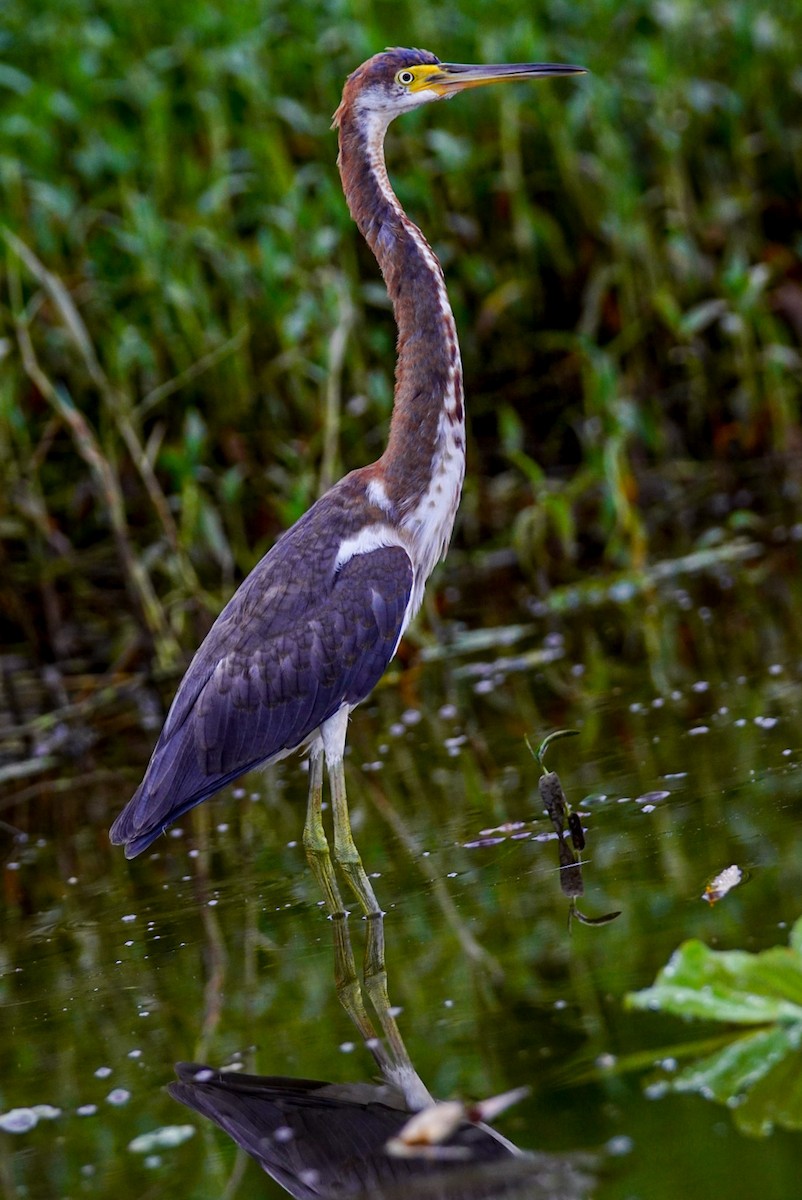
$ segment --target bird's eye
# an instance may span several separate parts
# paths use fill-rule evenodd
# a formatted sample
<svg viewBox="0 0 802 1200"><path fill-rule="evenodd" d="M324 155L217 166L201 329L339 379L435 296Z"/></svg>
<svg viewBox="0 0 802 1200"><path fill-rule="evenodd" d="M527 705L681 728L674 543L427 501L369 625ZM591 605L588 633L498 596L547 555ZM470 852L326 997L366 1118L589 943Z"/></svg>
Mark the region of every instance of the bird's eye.
<svg viewBox="0 0 802 1200"><path fill-rule="evenodd" d="M403 85L408 86L414 82L415 77L412 71L408 70L402 70L397 73L396 78L397 82Z"/></svg>

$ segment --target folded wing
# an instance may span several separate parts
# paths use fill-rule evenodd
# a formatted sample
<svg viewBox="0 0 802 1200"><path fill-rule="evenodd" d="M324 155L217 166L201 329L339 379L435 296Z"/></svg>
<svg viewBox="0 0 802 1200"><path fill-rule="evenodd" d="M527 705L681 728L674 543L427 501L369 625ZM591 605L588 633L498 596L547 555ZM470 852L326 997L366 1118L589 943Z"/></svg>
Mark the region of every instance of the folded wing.
<svg viewBox="0 0 802 1200"><path fill-rule="evenodd" d="M413 572L409 557L401 545L382 546L350 558L342 567L336 568L336 546L317 546L314 526L302 521L260 562L217 619L183 679L141 785L110 831L112 842L125 845L127 858L142 852L173 820L247 771L304 744L325 721L345 705L352 708L368 695L389 664L399 641L412 590Z"/></svg>

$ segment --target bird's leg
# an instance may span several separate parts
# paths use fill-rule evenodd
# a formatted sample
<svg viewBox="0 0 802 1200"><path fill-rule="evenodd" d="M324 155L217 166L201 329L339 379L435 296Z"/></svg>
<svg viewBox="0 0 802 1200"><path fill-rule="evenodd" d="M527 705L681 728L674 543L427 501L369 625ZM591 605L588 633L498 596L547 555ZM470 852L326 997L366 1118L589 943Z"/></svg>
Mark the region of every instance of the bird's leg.
<svg viewBox="0 0 802 1200"><path fill-rule="evenodd" d="M348 813L343 763L341 758L328 763L334 820L334 856L359 901L366 917L367 933L363 977L364 987L390 1048L390 1060L383 1063L376 1057L386 1079L395 1081L413 1100L413 1106L420 1107L431 1102L431 1098L415 1070L397 1025L388 993L385 957L384 918L364 869L352 835Z"/></svg>
<svg viewBox="0 0 802 1200"><path fill-rule="evenodd" d="M316 752L312 751L309 762L309 789L307 815L304 828L303 839L308 861L315 877L324 894L326 907L332 922L335 958L335 985L339 1000L363 1039L370 1048L383 1072L388 1065L387 1055L378 1039L364 1003L347 925L347 915L339 891L322 820L323 747Z"/></svg>
<svg viewBox="0 0 802 1200"><path fill-rule="evenodd" d="M353 838L348 811L343 760L341 756L331 758L327 755L333 814L334 836L334 858L340 867L366 916L382 913L364 869Z"/></svg>
<svg viewBox="0 0 802 1200"><path fill-rule="evenodd" d="M303 841L308 861L317 882L323 893L327 910L330 915L343 914L345 910L339 891L322 820L323 750L322 746L312 749L309 760L309 786L307 812L303 833Z"/></svg>

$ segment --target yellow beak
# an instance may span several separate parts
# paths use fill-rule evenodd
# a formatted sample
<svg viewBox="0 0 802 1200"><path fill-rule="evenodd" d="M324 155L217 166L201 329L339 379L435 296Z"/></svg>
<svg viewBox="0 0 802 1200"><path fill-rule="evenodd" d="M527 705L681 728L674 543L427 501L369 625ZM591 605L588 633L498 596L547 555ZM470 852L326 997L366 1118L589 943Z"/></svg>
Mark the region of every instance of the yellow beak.
<svg viewBox="0 0 802 1200"><path fill-rule="evenodd" d="M441 63L420 74L411 90L430 89L445 97L466 89L501 82L511 82L549 76L572 75L586 73L587 69L576 65L544 63L479 65Z"/></svg>

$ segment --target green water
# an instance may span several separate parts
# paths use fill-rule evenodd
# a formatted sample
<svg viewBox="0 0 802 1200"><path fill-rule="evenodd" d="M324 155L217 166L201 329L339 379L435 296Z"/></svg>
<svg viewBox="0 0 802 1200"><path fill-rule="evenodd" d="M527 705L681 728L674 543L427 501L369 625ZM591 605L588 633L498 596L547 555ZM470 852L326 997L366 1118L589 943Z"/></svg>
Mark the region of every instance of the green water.
<svg viewBox="0 0 802 1200"><path fill-rule="evenodd" d="M438 1097L484 1098L524 1084L532 1093L498 1119L498 1128L518 1146L555 1155L593 1154L591 1194L597 1200L707 1200L712 1195L790 1200L799 1194L799 1134L779 1129L759 1140L740 1133L731 1110L696 1095L663 1095L652 1087L654 1063L718 1029L624 1008L625 993L648 986L680 942L696 936L711 946L755 951L785 942L802 908L802 768L799 528L782 527L761 546L732 544L662 568L650 580L588 581L543 603L497 576L470 577L451 593L436 649L426 646L407 670L399 667L351 721L348 781L356 838L385 914L389 991L410 1056L427 1087ZM305 799L304 766L294 758L221 794L132 864L107 844L107 826L138 780L153 733L140 730L132 707L129 727L103 741L53 783L3 811L5 859L0 968L0 1111L51 1105L26 1132L0 1132L0 1193L5 1197L267 1197L285 1194L220 1131L166 1094L176 1060L242 1064L249 1072L341 1082L371 1079L376 1069L335 994L332 932L299 845ZM538 794L538 769L524 742L568 726L580 736L551 744L547 758L586 828L580 913L592 918L619 910L618 918L597 928L572 919L559 877L556 840ZM701 899L706 883L734 863L746 879L714 906ZM129 1145L140 1134L187 1124L177 1144L138 1151ZM357 962L363 953L366 926L355 911L349 923ZM485 612L484 644L463 631Z"/></svg>

